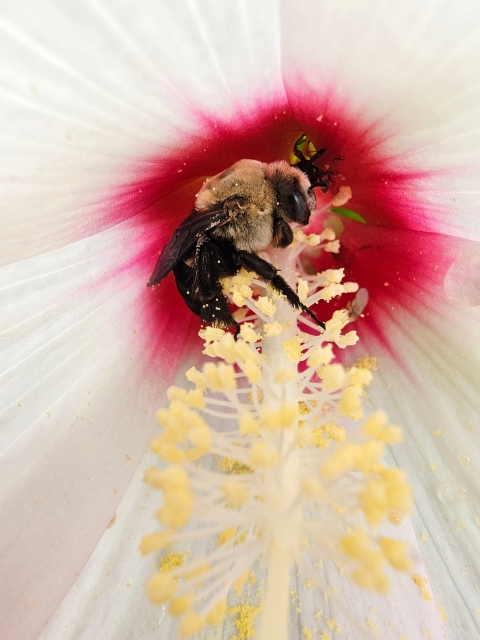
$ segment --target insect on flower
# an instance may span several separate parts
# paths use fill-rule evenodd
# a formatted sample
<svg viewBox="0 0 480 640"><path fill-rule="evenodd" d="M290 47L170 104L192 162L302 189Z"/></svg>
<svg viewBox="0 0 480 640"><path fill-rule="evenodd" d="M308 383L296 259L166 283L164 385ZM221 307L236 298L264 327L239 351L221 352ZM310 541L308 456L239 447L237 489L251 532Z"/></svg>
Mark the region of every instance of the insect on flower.
<svg viewBox="0 0 480 640"><path fill-rule="evenodd" d="M217 327L226 328L234 325L236 337L241 329L229 310L227 299L222 291L222 279L236 274L242 267L254 272L280 294L284 295L292 307L304 311L321 327L326 327L303 302L278 272L276 268L257 254L269 247L282 248L289 246L294 240L291 222L305 227L317 205L313 188L318 187L324 192L328 190L334 175L330 168L322 169L314 164L326 150L320 149L308 160L299 147L307 139L303 134L294 145L293 152L298 161L298 165L291 165L282 160L268 164L253 160L240 160L231 167L206 181L197 195L194 209L175 231L160 255L148 285L153 288L173 270L178 289L189 309L203 320Z"/></svg>

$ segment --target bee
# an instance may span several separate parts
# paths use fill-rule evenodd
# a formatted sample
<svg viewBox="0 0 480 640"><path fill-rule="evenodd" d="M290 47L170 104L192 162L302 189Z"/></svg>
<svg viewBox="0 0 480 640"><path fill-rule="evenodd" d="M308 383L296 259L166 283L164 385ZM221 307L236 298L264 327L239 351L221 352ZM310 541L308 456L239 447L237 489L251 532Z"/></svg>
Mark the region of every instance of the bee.
<svg viewBox="0 0 480 640"><path fill-rule="evenodd" d="M281 248L289 246L294 238L291 223L306 226L316 206L316 198L313 189L318 186L325 193L332 181L331 169L323 170L313 164L326 150L320 149L308 161L298 146L307 138L303 136L294 144L293 153L299 161L297 165L289 165L284 159L267 164L256 160L242 159L222 172L206 180L196 197L194 209L174 232L170 240L161 252L148 284L152 288L173 271L178 289L188 308L205 322L221 328L235 327L235 338L241 329L229 310L228 301L222 290L222 278L235 275L242 267L255 273L276 291L284 296L294 309L304 310L321 328L326 326L300 300L295 292L279 274L277 269L257 254L270 247Z"/></svg>

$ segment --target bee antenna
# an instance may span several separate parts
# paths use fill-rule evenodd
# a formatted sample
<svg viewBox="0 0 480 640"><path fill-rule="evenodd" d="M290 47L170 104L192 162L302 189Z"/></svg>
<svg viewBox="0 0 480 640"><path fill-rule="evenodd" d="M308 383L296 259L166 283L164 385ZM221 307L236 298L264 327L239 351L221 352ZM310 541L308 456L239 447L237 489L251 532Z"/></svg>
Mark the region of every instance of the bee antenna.
<svg viewBox="0 0 480 640"><path fill-rule="evenodd" d="M326 326L324 322L320 321L317 317L309 308L304 305L302 305L302 307L303 311L307 313L315 322L318 326L320 326L324 331L326 328Z"/></svg>

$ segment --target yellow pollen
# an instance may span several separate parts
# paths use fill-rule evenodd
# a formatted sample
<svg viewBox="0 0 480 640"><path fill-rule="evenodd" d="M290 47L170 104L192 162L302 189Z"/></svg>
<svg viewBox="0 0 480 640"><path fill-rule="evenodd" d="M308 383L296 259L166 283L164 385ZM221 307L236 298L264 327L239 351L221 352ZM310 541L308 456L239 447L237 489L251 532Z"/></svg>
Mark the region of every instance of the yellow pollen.
<svg viewBox="0 0 480 640"><path fill-rule="evenodd" d="M332 440L336 442L340 442L344 440L346 436L346 431L344 428L333 422L328 422L320 426L321 430Z"/></svg>
<svg viewBox="0 0 480 640"><path fill-rule="evenodd" d="M240 596L242 592L242 590L248 578L249 574L249 569L246 569L233 583L233 589L234 589L238 596Z"/></svg>
<svg viewBox="0 0 480 640"><path fill-rule="evenodd" d="M304 497L311 499L320 499L326 496L327 492L325 488L322 484L318 479L313 477L301 479L300 486L301 492Z"/></svg>
<svg viewBox="0 0 480 640"><path fill-rule="evenodd" d="M255 304L255 305L261 313L268 317L273 317L277 309L277 308L270 298L267 296L263 297L259 297Z"/></svg>
<svg viewBox="0 0 480 640"><path fill-rule="evenodd" d="M205 398L201 389L196 389L188 392L186 399L187 404L192 407L202 409L205 407Z"/></svg>
<svg viewBox="0 0 480 640"><path fill-rule="evenodd" d="M185 638L189 638L197 634L202 630L206 623L206 619L198 614L196 612L192 611L185 616L179 626L179 633L181 637Z"/></svg>
<svg viewBox="0 0 480 640"><path fill-rule="evenodd" d="M291 369L284 367L284 368L277 370L275 373L274 379L277 384L283 384L295 380L297 376L297 372Z"/></svg>
<svg viewBox="0 0 480 640"><path fill-rule="evenodd" d="M438 606L438 609L442 622L444 622L448 619L448 615L444 607L442 606Z"/></svg>
<svg viewBox="0 0 480 640"><path fill-rule="evenodd" d="M251 467L233 458L225 457L220 460L219 465L220 469L230 474L249 474L254 472Z"/></svg>
<svg viewBox="0 0 480 640"><path fill-rule="evenodd" d="M182 574L184 578L190 580L194 579L211 571L211 567L210 563L206 562L197 566L183 573Z"/></svg>
<svg viewBox="0 0 480 640"><path fill-rule="evenodd" d="M322 238L322 236L315 234L306 235L301 229L296 229L294 232L294 237L296 241L310 246L316 246L320 244L321 240L326 238Z"/></svg>
<svg viewBox="0 0 480 640"><path fill-rule="evenodd" d="M187 390L175 386L171 386L168 390L167 392L167 396L170 401L185 401L188 394Z"/></svg>
<svg viewBox="0 0 480 640"><path fill-rule="evenodd" d="M341 207L347 203L352 197L352 188L346 185L341 185L338 190L337 194L332 201L332 206L337 207Z"/></svg>
<svg viewBox="0 0 480 640"><path fill-rule="evenodd" d="M344 268L338 269L330 269L326 270L320 274L321 279L323 286L327 286L330 284L340 284L344 276Z"/></svg>
<svg viewBox="0 0 480 640"><path fill-rule="evenodd" d="M187 380L197 385L198 388L202 389L206 389L206 384L204 378L200 372L194 367L192 367L185 373Z"/></svg>
<svg viewBox="0 0 480 640"><path fill-rule="evenodd" d="M277 336L281 334L283 330L283 326L277 321L272 322L274 323L265 323L264 326L264 332L266 337L268 338L272 338Z"/></svg>
<svg viewBox="0 0 480 640"><path fill-rule="evenodd" d="M298 410L300 415L307 415L312 412L311 411L306 402L302 400L298 402Z"/></svg>
<svg viewBox="0 0 480 640"><path fill-rule="evenodd" d="M403 524L403 520L397 513L393 511L389 511L387 518L390 523L391 524L395 526L400 526Z"/></svg>
<svg viewBox="0 0 480 640"><path fill-rule="evenodd" d="M248 500L248 494L243 483L233 480L229 480L225 482L221 488L223 494L225 498L231 502L235 506L240 505L244 505Z"/></svg>
<svg viewBox="0 0 480 640"><path fill-rule="evenodd" d="M363 411L360 398L362 394L362 389L355 386L348 386L343 389L341 400L339 404L339 408L342 414L350 418L355 421L357 421L361 419L363 415Z"/></svg>
<svg viewBox="0 0 480 640"><path fill-rule="evenodd" d="M221 363L218 366L213 363L206 363L203 368L203 372L206 386L214 391L221 391L225 389L235 389L236 385L235 378L235 372L232 365Z"/></svg>
<svg viewBox="0 0 480 640"><path fill-rule="evenodd" d="M218 546L220 546L224 544L234 537L236 535L237 531L237 527L231 527L227 529L226 529L220 533L217 537L217 542Z"/></svg>
<svg viewBox="0 0 480 640"><path fill-rule="evenodd" d="M415 583L420 589L423 600L430 601L434 599L431 594L427 589L428 580L417 574L413 574L412 578Z"/></svg>
<svg viewBox="0 0 480 640"><path fill-rule="evenodd" d="M359 369L353 366L347 373L348 384L354 386L360 387L362 388L369 385L373 378L373 376L369 369Z"/></svg>
<svg viewBox="0 0 480 640"><path fill-rule="evenodd" d="M247 538L247 533L244 533L240 535L236 541L235 544L239 545L244 544Z"/></svg>
<svg viewBox="0 0 480 640"><path fill-rule="evenodd" d="M283 341L283 349L285 354L289 360L295 363L299 363L302 353L302 342L300 337L297 335Z"/></svg>
<svg viewBox="0 0 480 640"><path fill-rule="evenodd" d="M158 438L156 441L152 441L151 445L151 449L162 459L167 461L173 464L178 464L186 459L185 453L179 450L175 445L167 443L162 441Z"/></svg>
<svg viewBox="0 0 480 640"><path fill-rule="evenodd" d="M337 448L331 456L324 462L320 468L321 475L327 479L331 479L340 475L346 471L352 469L359 458L361 451L360 446L354 443L346 442L346 443Z"/></svg>
<svg viewBox="0 0 480 640"><path fill-rule="evenodd" d="M309 291L309 287L308 282L300 278L298 279L297 288L297 294L299 298L302 303L305 303L307 299Z"/></svg>
<svg viewBox="0 0 480 640"><path fill-rule="evenodd" d="M251 412L245 411L239 421L239 430L242 435L255 435L259 433L260 426L258 420L253 416Z"/></svg>
<svg viewBox="0 0 480 640"><path fill-rule="evenodd" d="M243 340L248 343L254 343L261 339L261 336L252 329L253 325L250 323L243 323L240 331L240 335Z"/></svg>
<svg viewBox="0 0 480 640"><path fill-rule="evenodd" d="M343 284L343 291L346 293L352 293L358 291L359 287L357 283L351 282L346 282L344 283Z"/></svg>
<svg viewBox="0 0 480 640"><path fill-rule="evenodd" d="M273 449L269 449L263 442L255 442L250 449L250 457L249 455L250 463L255 467L266 468L270 468L278 464L279 460L278 454Z"/></svg>
<svg viewBox="0 0 480 640"><path fill-rule="evenodd" d="M260 381L262 377L262 373L261 369L259 365L253 362L247 362L242 365L242 369L250 383L254 384Z"/></svg>
<svg viewBox="0 0 480 640"><path fill-rule="evenodd" d="M338 253L340 249L340 244L339 240L335 240L326 244L324 247L324 251L332 253Z"/></svg>
<svg viewBox="0 0 480 640"><path fill-rule="evenodd" d="M151 553L171 544L174 533L171 531L167 531L163 532L157 532L150 534L145 535L142 539L139 548L140 552L144 555Z"/></svg>
<svg viewBox="0 0 480 640"><path fill-rule="evenodd" d="M209 326L199 332L200 337L208 343L218 340L225 335L225 330L218 328Z"/></svg>
<svg viewBox="0 0 480 640"><path fill-rule="evenodd" d="M195 597L193 593L188 593L190 594L185 594L174 599L170 602L169 609L169 613L174 616L178 616L182 615L192 608L194 601Z"/></svg>
<svg viewBox="0 0 480 640"><path fill-rule="evenodd" d="M318 369L324 365L329 364L334 357L332 344L327 344L327 345L319 347L311 354L307 360L307 365L316 369Z"/></svg>
<svg viewBox="0 0 480 640"><path fill-rule="evenodd" d="M227 607L227 603L226 599L221 599L211 608L207 614L206 619L207 623L214 626L219 625L223 620L225 616Z"/></svg>
<svg viewBox="0 0 480 640"><path fill-rule="evenodd" d="M331 283L325 286L320 295L320 298L328 302L335 297L341 295L344 291L344 286L341 284Z"/></svg>
<svg viewBox="0 0 480 640"><path fill-rule="evenodd" d="M360 562L359 566L352 574L352 579L360 586L369 590L374 590L381 594L387 594L390 588L390 582L384 572L384 566L385 562L381 553L377 552L373 552L366 555L364 559Z"/></svg>
<svg viewBox="0 0 480 640"><path fill-rule="evenodd" d="M324 448L328 446L329 442L327 438L325 433L321 427L317 427L312 430L313 439L312 442L317 448Z"/></svg>
<svg viewBox="0 0 480 640"><path fill-rule="evenodd" d="M251 640L256 637L255 620L261 611L261 607L252 605L242 601L239 605L228 609L230 615L234 616L233 624L238 632L229 640Z"/></svg>
<svg viewBox="0 0 480 640"><path fill-rule="evenodd" d="M378 370L377 369L377 359L372 356L365 355L361 357L357 361L354 366L359 369L366 369L374 371Z"/></svg>
<svg viewBox="0 0 480 640"><path fill-rule="evenodd" d="M321 240L324 241L331 241L335 240L337 233L334 228L328 227L322 231L321 236Z"/></svg>
<svg viewBox="0 0 480 640"><path fill-rule="evenodd" d="M176 580L167 574L157 573L151 578L149 580L147 584L147 593L154 604L161 604L171 598L175 593L178 588L178 584Z"/></svg>
<svg viewBox="0 0 480 640"><path fill-rule="evenodd" d="M304 636L305 640L312 640L312 633L307 627L303 627L302 630L302 635Z"/></svg>
<svg viewBox="0 0 480 640"><path fill-rule="evenodd" d="M380 548L382 553L388 562L396 569L400 571L407 572L412 570L413 566L408 556L408 546L405 542L388 538L380 537L379 542Z"/></svg>
<svg viewBox="0 0 480 640"><path fill-rule="evenodd" d="M340 549L351 558L357 560L368 557L371 551L371 542L370 538L364 529L360 528L356 532L345 536L341 539Z"/></svg>
<svg viewBox="0 0 480 640"><path fill-rule="evenodd" d="M148 484L149 484L155 488L160 489L163 487L163 483L164 475L160 470L155 467L150 467L144 475L143 481Z"/></svg>
<svg viewBox="0 0 480 640"><path fill-rule="evenodd" d="M337 363L335 364L329 364L322 367L321 372L323 387L325 391L333 391L342 388L342 387L346 380L346 373L344 368L341 364Z"/></svg>

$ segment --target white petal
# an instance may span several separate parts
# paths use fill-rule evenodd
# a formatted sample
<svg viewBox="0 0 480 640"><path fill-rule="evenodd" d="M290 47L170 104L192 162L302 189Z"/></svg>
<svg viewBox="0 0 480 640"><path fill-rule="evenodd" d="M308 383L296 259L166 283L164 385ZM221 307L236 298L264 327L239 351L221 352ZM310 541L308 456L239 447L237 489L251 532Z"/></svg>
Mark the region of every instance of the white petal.
<svg viewBox="0 0 480 640"><path fill-rule="evenodd" d="M142 460L127 492L116 512L114 522L105 532L85 568L37 640L76 640L106 637L117 640L173 638L172 620L163 607L155 607L145 594L145 584L155 571L158 559L155 554L142 559L138 547L142 534L156 530L158 526L152 516L160 505L160 494L143 484L142 479L145 472L154 462L155 455L148 453Z"/></svg>
<svg viewBox="0 0 480 640"><path fill-rule="evenodd" d="M191 314L177 312L173 290L163 301L145 287L151 267L136 260L145 248L145 228L136 228L135 221L127 221L117 227L64 248L2 268L2 331L1 379L0 484L0 551L5 590L0 600L2 638L35 638L88 559L146 450L155 425L154 413L174 376L189 330ZM153 313L150 295L155 298Z"/></svg>
<svg viewBox="0 0 480 640"><path fill-rule="evenodd" d="M388 160L393 173L412 177L403 181L398 196L408 195L421 206L404 213L410 228L434 230L480 240L479 212L480 208L480 129L478 121L478 106L480 102L480 26L477 3L470 0L463 0L455 5L435 0L421 7L414 0L398 3L375 0L371 2L349 0L339 3L301 1L296 3L282 2L283 67L289 99L297 115L305 121L323 115L323 123L327 128L329 119L336 120L339 139L345 143L342 153L348 159L349 142L345 132L348 123L353 121L366 146L373 147L375 161Z"/></svg>
<svg viewBox="0 0 480 640"><path fill-rule="evenodd" d="M446 628L454 639L461 628L464 638L477 637L480 631L478 613L478 585L480 581L480 565L478 555L480 524L479 482L477 461L480 457L480 437L478 427L480 408L478 389L480 377L480 316L478 311L454 307L445 299L441 279L423 291L412 283L409 293L411 304L397 305L393 311L389 301L377 303L371 311L376 318L381 343L386 337L394 349L394 356L387 355L374 332L362 335L363 349L378 358L378 370L372 391L372 404L383 407L393 422L405 429L405 443L394 450L395 463L406 470L413 484L416 509L413 519L433 592L439 605L444 607L447 615Z"/></svg>
<svg viewBox="0 0 480 640"><path fill-rule="evenodd" d="M476 307L480 306L480 244L472 244L468 250L463 251L451 264L446 274L444 282L445 293L450 302L461 307Z"/></svg>
<svg viewBox="0 0 480 640"><path fill-rule="evenodd" d="M37 640L75 640L105 637L117 640L130 640L138 637L144 640L173 637L171 618L163 607L154 606L145 594L145 585L159 563L156 554L141 558L138 548L142 536L158 529L158 521L153 517L162 502L161 494L142 482L145 471L152 466L158 464L158 459L152 452L147 452L140 461L130 484L114 515L114 519L107 528L81 574ZM185 384L185 370L192 366L200 366L203 357L198 347L185 357L175 379L175 384ZM158 399L156 409L165 406L166 401Z"/></svg>
<svg viewBox="0 0 480 640"><path fill-rule="evenodd" d="M137 549L141 536L157 529L158 525L152 516L161 503L161 495L142 483L143 472L158 461L150 452L144 458L116 513L115 521L103 536L84 570L37 640L87 640L104 635L113 640L129 640L140 637L144 640L175 636L176 630L165 608L152 605L144 592L144 586L158 564L157 554L142 559ZM306 628L314 638L325 631L336 637L329 624L342 630L340 636L356 640L375 638L375 630L386 640L398 640L402 633L410 640L423 640L428 633L436 640L445 637L436 602L423 599L419 588L409 576L392 575L392 589L387 598L361 590L353 584L342 570L334 566L320 567L311 565L297 573L296 582L292 584L292 602L289 639L304 640ZM397 536L409 542L416 573L425 577L425 571L409 520L402 527L390 527L386 535ZM246 587L242 600L254 606L258 606L265 588L265 572L259 570L255 584ZM209 638L213 632L206 631L202 637ZM232 626L227 622L227 630Z"/></svg>
<svg viewBox="0 0 480 640"><path fill-rule="evenodd" d="M4 8L0 21L4 61L1 71L0 128L3 195L2 246L0 260L4 263L60 246L112 224L108 216L99 215L98 207L115 187L152 174L152 157L159 161L172 148L180 149L216 119L238 118L242 111L251 111L253 98L257 104L274 99L281 91L277 18L272 2L223 6L209 0L176 2L170 5L148 1L104 3L93 1L83 3L39 1L26 8L13 3Z"/></svg>
<svg viewBox="0 0 480 640"><path fill-rule="evenodd" d="M412 482L417 510L413 519L434 595L447 614L446 628L455 638L458 629L465 629L465 637L474 637L480 630L476 599L480 577L480 564L478 558L479 516L478 479L474 461L480 457L480 437L476 427L480 412L478 385L480 378L480 316L478 308L467 308L473 299L478 275L472 267L479 252L479 243L429 234L378 228L370 231L357 224L352 267L358 271L361 285L368 276L370 300L365 311L366 318L357 322L360 339L358 355L368 354L377 358L378 364L372 395L372 405L384 407L392 421L405 429L405 444L394 450L395 464L406 469ZM346 241L350 243L353 237L348 230ZM364 234L371 234L368 243Z"/></svg>
<svg viewBox="0 0 480 640"><path fill-rule="evenodd" d="M346 575L342 567L331 566L321 568L311 567L307 571L303 570L297 577L296 593L301 604L301 612L297 610L298 630L295 637L305 638L304 629L310 630L313 639L323 632L329 633L331 638L344 637L354 640L368 640L380 637L385 640L396 640L404 637L410 640L422 640L426 637L442 640L445 636L441 617L436 603L431 595L431 588L427 580L423 597L420 589L411 576L397 572L388 574L391 579L391 591L385 596L359 589ZM401 526L389 526L378 532L386 536L400 539L408 543L416 577L425 578L426 573L410 519L406 520ZM308 584L312 579L316 584L312 587Z"/></svg>

